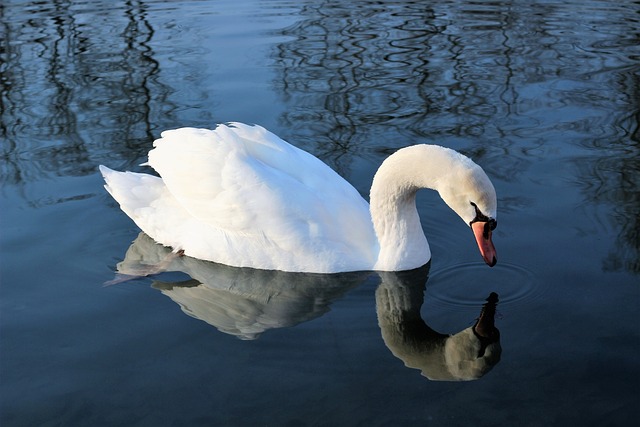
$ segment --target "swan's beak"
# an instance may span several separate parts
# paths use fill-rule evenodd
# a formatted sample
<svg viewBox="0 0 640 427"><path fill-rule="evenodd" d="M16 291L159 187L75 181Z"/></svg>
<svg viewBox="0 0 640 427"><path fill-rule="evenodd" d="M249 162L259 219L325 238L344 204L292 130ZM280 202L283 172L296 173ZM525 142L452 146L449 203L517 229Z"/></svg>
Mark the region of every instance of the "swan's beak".
<svg viewBox="0 0 640 427"><path fill-rule="evenodd" d="M487 222L483 221L476 221L471 224L472 229L480 251L481 255L487 264L491 267L495 266L497 262L496 251L491 239L492 232Z"/></svg>

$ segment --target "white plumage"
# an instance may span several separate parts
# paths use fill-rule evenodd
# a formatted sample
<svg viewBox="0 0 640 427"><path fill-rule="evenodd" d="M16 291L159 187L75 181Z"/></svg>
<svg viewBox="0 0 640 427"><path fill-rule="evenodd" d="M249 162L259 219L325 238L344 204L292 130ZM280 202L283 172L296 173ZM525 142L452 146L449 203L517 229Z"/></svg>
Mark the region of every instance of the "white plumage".
<svg viewBox="0 0 640 427"><path fill-rule="evenodd" d="M189 128L165 131L149 153L148 163L161 177L129 172L117 172L101 166L107 189L124 211L146 233L158 242L193 257L234 266L276 270L324 273L365 270L401 270L419 267L430 260L429 249L421 229L415 230L417 214L413 200L406 206L403 194L411 196L419 187L430 186L427 176L416 177L414 184L408 182L407 172L429 168L424 163L430 152L445 153L445 157L475 177L470 189L478 194L476 203L487 205L485 213L495 216L495 192L484 172L470 160L450 150L435 146L413 146L398 152L414 149L411 161L419 165L416 169L393 165L384 175L392 175L372 188L372 202L378 196L376 206L391 203L390 211L372 219L368 204L351 185L316 157L291 145L261 127L232 123L212 130ZM403 230L416 235L389 237L389 230ZM383 254L390 243L396 249L392 255ZM469 207L467 203L463 219L468 222ZM444 165L450 173L453 166ZM397 253L399 248L409 253Z"/></svg>

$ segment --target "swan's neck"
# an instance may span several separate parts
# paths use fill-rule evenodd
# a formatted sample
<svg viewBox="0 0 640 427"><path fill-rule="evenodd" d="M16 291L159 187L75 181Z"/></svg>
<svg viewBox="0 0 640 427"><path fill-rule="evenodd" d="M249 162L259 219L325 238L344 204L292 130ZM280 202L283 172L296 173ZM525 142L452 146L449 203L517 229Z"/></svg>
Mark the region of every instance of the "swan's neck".
<svg viewBox="0 0 640 427"><path fill-rule="evenodd" d="M379 271L397 271L417 268L425 264L429 261L431 253L427 240L424 234L416 206L416 194L419 189L425 187L424 183L419 184L415 177L421 174L411 170L412 163L406 149L396 153L385 160L376 174L373 181L370 194L370 208L373 223L380 247L379 254L375 269Z"/></svg>
<svg viewBox="0 0 640 427"><path fill-rule="evenodd" d="M448 206L452 209L469 225L476 215L474 205L482 207L485 214L495 218L495 190L481 168L466 157L450 149L434 145L416 145L399 150L384 161L374 178L370 194L370 205L372 221L380 245L379 254L375 269L381 271L397 271L418 268L430 260L430 250L420 222L415 202L417 191L423 187L436 190Z"/></svg>

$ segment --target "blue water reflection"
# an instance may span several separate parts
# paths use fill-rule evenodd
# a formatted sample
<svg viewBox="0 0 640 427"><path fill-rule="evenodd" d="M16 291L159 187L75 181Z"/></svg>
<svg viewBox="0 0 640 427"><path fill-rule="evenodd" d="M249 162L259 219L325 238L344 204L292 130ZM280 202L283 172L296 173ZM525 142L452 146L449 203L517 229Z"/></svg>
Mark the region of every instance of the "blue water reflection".
<svg viewBox="0 0 640 427"><path fill-rule="evenodd" d="M5 426L42 425L416 425L626 425L638 416L640 335L637 328L640 263L640 151L640 51L637 3L608 0L510 1L260 1L7 1L0 6L0 227L0 425ZM434 194L420 194L417 204L433 254L427 287L387 287L384 278L374 275L309 292L324 302L304 313L281 306L292 318L254 340L240 340L182 314L167 296L170 282L190 280L188 275L160 274L151 290L152 279L138 279L104 287L139 231L104 192L97 164L136 171L161 130L183 126L208 126L232 120L259 124L325 160L366 196L375 170L389 153L411 143L434 142L459 150L476 160L493 180L499 196L499 226L494 235L501 262L495 269L481 268L467 229ZM494 290L500 297L501 360L489 374L471 383L427 381L395 357L412 351L390 349L395 330L463 331L473 326L483 303ZM385 330L384 300L391 297L404 320ZM185 281L182 293L196 290Z"/></svg>

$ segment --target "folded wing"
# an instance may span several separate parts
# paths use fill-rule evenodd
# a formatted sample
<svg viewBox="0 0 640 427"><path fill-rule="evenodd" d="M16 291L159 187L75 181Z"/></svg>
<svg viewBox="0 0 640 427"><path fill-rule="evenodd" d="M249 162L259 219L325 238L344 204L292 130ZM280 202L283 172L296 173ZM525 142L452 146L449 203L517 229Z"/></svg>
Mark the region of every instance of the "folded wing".
<svg viewBox="0 0 640 427"><path fill-rule="evenodd" d="M294 271L339 271L371 268L374 262L376 241L371 223L368 205L353 187L319 159L289 144L263 128L235 123L219 126L214 130L186 128L163 132L150 152L148 164L160 174L161 179L150 175L114 172L105 176L110 191L125 211L148 234L160 243L184 250L189 255L230 265Z"/></svg>

